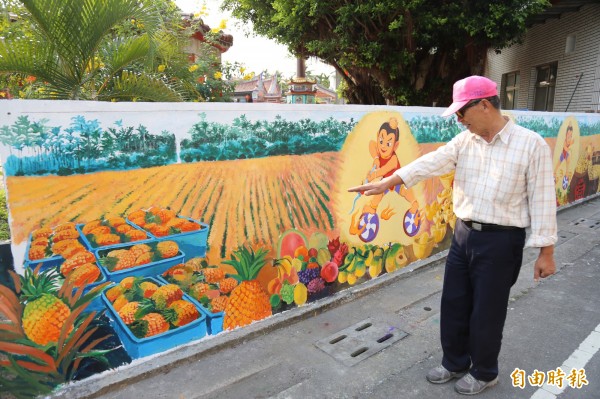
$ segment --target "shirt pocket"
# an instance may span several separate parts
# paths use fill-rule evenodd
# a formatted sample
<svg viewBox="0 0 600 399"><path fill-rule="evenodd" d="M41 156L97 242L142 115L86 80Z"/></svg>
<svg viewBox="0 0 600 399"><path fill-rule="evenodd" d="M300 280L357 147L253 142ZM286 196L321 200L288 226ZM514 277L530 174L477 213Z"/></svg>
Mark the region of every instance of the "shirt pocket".
<svg viewBox="0 0 600 399"><path fill-rule="evenodd" d="M525 166L517 163L502 163L491 167L489 176L490 188L496 195L495 200L510 203L522 197L526 192Z"/></svg>

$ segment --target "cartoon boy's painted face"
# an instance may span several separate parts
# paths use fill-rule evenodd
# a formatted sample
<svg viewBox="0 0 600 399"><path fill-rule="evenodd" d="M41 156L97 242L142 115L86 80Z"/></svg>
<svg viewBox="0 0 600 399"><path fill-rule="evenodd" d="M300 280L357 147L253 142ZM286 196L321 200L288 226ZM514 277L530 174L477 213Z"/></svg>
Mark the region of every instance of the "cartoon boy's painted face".
<svg viewBox="0 0 600 399"><path fill-rule="evenodd" d="M378 153L380 158L389 159L398 147L398 142L396 136L393 132L389 132L385 129L381 129L378 134L377 145Z"/></svg>
<svg viewBox="0 0 600 399"><path fill-rule="evenodd" d="M574 143L573 134L573 130L571 126L569 126L566 131L566 136L564 145L567 149L568 148Z"/></svg>

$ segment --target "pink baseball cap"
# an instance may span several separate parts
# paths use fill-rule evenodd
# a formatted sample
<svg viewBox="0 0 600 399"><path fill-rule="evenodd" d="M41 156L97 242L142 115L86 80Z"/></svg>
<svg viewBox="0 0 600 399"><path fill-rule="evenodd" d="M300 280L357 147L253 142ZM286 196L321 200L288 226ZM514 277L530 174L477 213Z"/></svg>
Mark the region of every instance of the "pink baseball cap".
<svg viewBox="0 0 600 399"><path fill-rule="evenodd" d="M443 112L442 117L449 116L455 113L470 101L476 99L486 98L498 95L497 86L495 82L485 77L473 75L456 82L453 87L453 103Z"/></svg>

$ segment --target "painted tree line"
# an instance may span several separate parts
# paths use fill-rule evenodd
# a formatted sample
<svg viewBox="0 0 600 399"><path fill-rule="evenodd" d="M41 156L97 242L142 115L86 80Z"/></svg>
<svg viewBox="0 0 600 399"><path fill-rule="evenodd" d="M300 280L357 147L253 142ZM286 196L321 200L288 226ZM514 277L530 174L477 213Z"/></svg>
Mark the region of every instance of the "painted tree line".
<svg viewBox="0 0 600 399"><path fill-rule="evenodd" d="M8 176L53 174L66 175L114 169L128 169L164 165L177 162L175 138L174 134L164 131L159 134L151 134L143 124L136 127L123 125L121 120L116 121L114 125L103 130L98 120L87 120L81 115L73 117L69 126L63 129L59 126L48 126L48 119L32 121L26 116L19 116L14 124L10 126L5 125L0 128L0 142L9 148L10 155L6 159L5 172Z"/></svg>
<svg viewBox="0 0 600 399"><path fill-rule="evenodd" d="M339 151L347 136L352 130L356 123L352 118L348 121L338 121L332 117L319 122L308 119L304 119L297 121L288 121L277 115L273 121L262 120L252 121L244 115L235 118L230 125L207 121L204 112L199 120L190 130L190 138L182 140L180 158L185 162L191 162L203 160L224 160L254 158L279 155L297 155L335 151Z"/></svg>

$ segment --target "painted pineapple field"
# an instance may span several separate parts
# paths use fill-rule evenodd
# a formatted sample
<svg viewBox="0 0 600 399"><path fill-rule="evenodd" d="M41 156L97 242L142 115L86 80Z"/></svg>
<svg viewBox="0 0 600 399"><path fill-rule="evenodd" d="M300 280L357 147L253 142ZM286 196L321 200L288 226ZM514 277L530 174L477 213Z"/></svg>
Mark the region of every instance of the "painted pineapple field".
<svg viewBox="0 0 600 399"><path fill-rule="evenodd" d="M274 314L295 309L387 273L398 273L449 246L456 218L452 211L452 174L436 177L408 189L402 188L371 198L346 192L347 187L383 176L384 163L400 167L450 140L461 131L454 118L440 118L441 109L388 107L201 104L118 104L10 101L0 129L2 162L4 168L15 270L8 285L0 285L0 387L17 398L52 393L64 383L84 378L178 346L260 321ZM517 112L508 116L541 134L552 147L558 206L598 193L600 169L600 116Z"/></svg>

